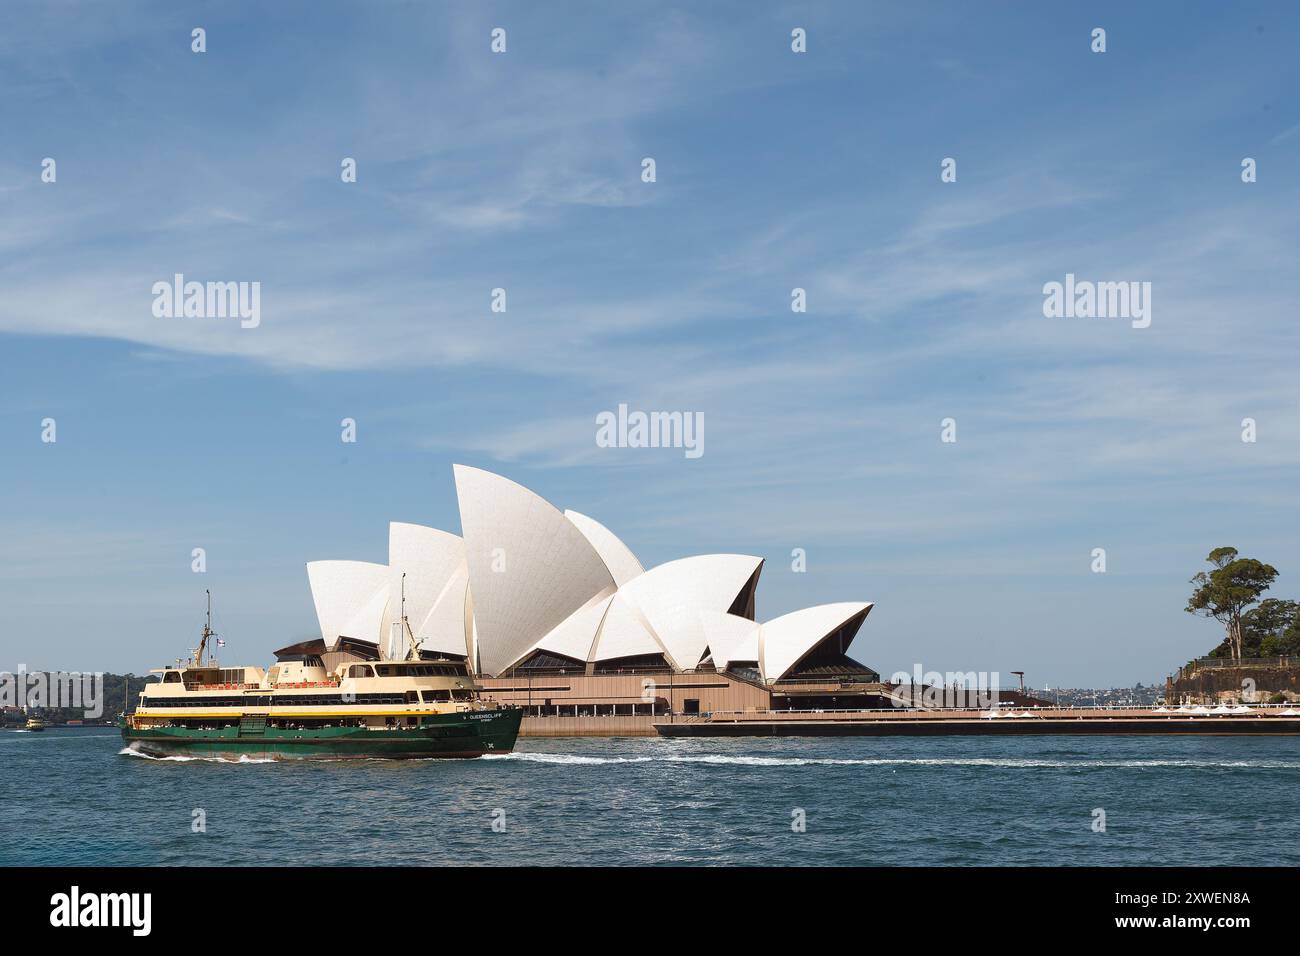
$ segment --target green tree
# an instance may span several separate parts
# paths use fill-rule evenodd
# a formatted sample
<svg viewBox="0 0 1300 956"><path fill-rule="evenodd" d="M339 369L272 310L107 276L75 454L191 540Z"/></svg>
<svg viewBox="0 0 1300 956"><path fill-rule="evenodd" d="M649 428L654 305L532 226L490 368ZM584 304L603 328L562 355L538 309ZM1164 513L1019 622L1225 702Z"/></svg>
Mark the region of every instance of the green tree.
<svg viewBox="0 0 1300 956"><path fill-rule="evenodd" d="M1298 606L1296 616L1292 623L1280 636L1280 640L1285 649L1281 652L1300 656L1300 606Z"/></svg>
<svg viewBox="0 0 1300 956"><path fill-rule="evenodd" d="M1239 558L1236 548L1220 547L1211 551L1206 560L1214 566L1213 570L1199 572L1189 581L1196 586L1185 609L1187 612L1218 620L1225 628L1225 641L1234 660L1242 659L1243 639L1243 615L1251 605L1255 604L1279 574L1276 569L1255 559Z"/></svg>
<svg viewBox="0 0 1300 956"><path fill-rule="evenodd" d="M1296 652L1293 647L1294 639L1300 638L1300 602L1269 598L1242 615L1243 645L1243 656L1279 656Z"/></svg>

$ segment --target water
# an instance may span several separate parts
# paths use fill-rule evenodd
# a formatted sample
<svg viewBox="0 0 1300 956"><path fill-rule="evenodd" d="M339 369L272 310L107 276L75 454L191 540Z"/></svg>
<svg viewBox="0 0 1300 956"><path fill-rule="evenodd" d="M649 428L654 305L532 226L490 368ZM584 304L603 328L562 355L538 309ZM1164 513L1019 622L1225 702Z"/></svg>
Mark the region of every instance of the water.
<svg viewBox="0 0 1300 956"><path fill-rule="evenodd" d="M123 754L119 736L103 728L0 733L0 864L160 865L227 864L628 864L919 865L1008 864L1300 864L1300 738L1057 737L667 740L655 738L521 740L518 753L474 760L226 761L190 758L153 759ZM195 809L206 811L206 834L190 832ZM1094 807L1106 812L1106 833L1091 832ZM806 813L806 833L792 832L795 808ZM504 810L505 832L491 829L497 810Z"/></svg>

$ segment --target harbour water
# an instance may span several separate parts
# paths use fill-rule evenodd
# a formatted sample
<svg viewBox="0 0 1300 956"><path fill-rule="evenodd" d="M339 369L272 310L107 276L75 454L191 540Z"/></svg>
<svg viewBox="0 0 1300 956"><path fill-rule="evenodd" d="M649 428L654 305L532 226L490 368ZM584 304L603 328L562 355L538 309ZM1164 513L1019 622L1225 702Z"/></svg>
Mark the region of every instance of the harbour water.
<svg viewBox="0 0 1300 956"><path fill-rule="evenodd" d="M196 758L155 759L124 754L119 734L107 728L52 728L40 734L0 731L0 865L219 865L223 864L702 865L1163 865L1300 864L1300 738L1150 737L743 739L521 739L516 754L470 760L225 761Z"/></svg>

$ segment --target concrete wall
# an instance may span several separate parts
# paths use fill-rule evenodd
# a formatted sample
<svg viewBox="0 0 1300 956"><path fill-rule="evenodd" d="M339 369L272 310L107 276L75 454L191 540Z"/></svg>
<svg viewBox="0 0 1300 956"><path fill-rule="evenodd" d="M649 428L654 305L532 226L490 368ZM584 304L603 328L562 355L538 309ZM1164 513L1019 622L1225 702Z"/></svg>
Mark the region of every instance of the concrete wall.
<svg viewBox="0 0 1300 956"><path fill-rule="evenodd" d="M688 699L698 701L699 712L768 709L771 699L770 691L722 674L703 673L679 674L562 675L558 676L479 678L478 682L484 689L484 695L506 704L521 706L564 705L616 704L620 711L628 710L632 704L648 705L649 700L657 700L661 709L682 712ZM646 681L654 681L647 690Z"/></svg>

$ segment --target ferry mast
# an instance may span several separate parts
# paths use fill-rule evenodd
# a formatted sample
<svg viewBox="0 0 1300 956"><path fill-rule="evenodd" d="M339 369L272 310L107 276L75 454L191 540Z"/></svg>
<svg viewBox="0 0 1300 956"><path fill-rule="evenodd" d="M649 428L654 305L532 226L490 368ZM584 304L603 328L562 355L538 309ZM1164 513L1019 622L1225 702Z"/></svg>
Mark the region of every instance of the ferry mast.
<svg viewBox="0 0 1300 956"><path fill-rule="evenodd" d="M405 608L405 585L406 571L401 574L401 605L400 622L403 641L407 643L407 649L400 659L407 660L418 660L420 643L415 639L413 631L410 626L408 617ZM395 646L394 651L398 651Z"/></svg>
<svg viewBox="0 0 1300 956"><path fill-rule="evenodd" d="M194 658L195 665L200 667L204 666L204 660L210 638L217 635L211 628L211 598L210 589L205 589L207 600L206 622L202 632L200 644L195 651Z"/></svg>

